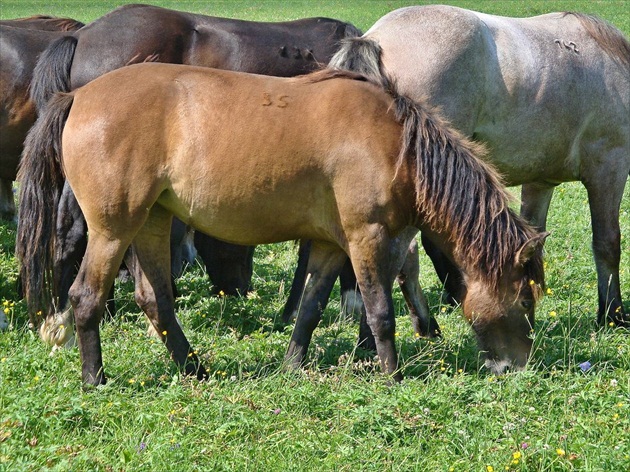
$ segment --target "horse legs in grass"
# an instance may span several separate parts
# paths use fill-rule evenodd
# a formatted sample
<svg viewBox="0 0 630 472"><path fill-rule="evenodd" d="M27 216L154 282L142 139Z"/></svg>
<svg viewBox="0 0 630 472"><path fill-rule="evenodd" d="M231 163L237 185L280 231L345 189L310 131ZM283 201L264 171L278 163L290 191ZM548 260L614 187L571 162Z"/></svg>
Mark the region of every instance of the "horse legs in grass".
<svg viewBox="0 0 630 472"><path fill-rule="evenodd" d="M194 375L200 380L207 379L207 374L184 334L175 316L174 309L174 298L171 282L171 267L170 263L169 238L171 226L171 215L161 207L155 205L151 210L149 218L134 239L132 246L133 252L130 256L135 258L137 263L128 262L132 268L135 281L135 298L137 303L145 313L159 336L166 346L172 358L181 370L187 375Z"/></svg>
<svg viewBox="0 0 630 472"><path fill-rule="evenodd" d="M414 238L404 252L405 256L404 262L396 277L410 312L410 316L414 330L414 332L417 336L436 337L441 337L441 331L436 320L430 313L428 307L428 303L419 283L419 268L418 245Z"/></svg>
<svg viewBox="0 0 630 472"><path fill-rule="evenodd" d="M16 211L13 191L12 182L10 179L0 179L0 219L10 220L14 219L16 215Z"/></svg>
<svg viewBox="0 0 630 472"><path fill-rule="evenodd" d="M446 302L453 306L459 305L463 297L464 284L462 274L458 267L451 262L434 243L421 234L421 243L426 253L431 260L437 275L443 285Z"/></svg>
<svg viewBox="0 0 630 472"><path fill-rule="evenodd" d="M82 365L82 378L85 385L97 385L104 384L106 380L103 370L99 323L104 311L108 293L113 284L121 262L129 242L111 238L94 230L90 235L85 256L82 262L77 276L69 291L69 297L73 307Z"/></svg>
<svg viewBox="0 0 630 472"><path fill-rule="evenodd" d="M307 268L312 244L312 240L300 240L299 245L297 267L295 271L292 283L287 300L284 306L282 317L284 323L288 323L292 318L296 318L299 310L301 300L303 296L308 271Z"/></svg>
<svg viewBox="0 0 630 472"><path fill-rule="evenodd" d="M313 241L308 261L307 271L309 275L301 303L285 360L288 366L296 368L300 367L304 360L314 331L321 319L321 315L326 305L336 279L347 257L341 249L332 245Z"/></svg>
<svg viewBox="0 0 630 472"><path fill-rule="evenodd" d="M415 334L424 337L441 337L441 331L436 319L430 314L428 303L419 283L419 268L418 245L414 237L417 232L414 228L405 231L391 242L390 249L391 270L390 274L392 279L396 278L407 304ZM360 327L359 340L359 345L365 349L376 350L376 345L363 310Z"/></svg>
<svg viewBox="0 0 630 472"><path fill-rule="evenodd" d="M617 173L610 171L604 176L592 176L593 180L583 182L587 190L590 210L593 236L592 244L598 279L598 324L603 325L609 323L613 323L618 326L630 327L630 317L624 313L620 285L619 272L621 252L621 236L619 222L620 206L629 168L624 172Z"/></svg>
<svg viewBox="0 0 630 472"><path fill-rule="evenodd" d="M402 380L402 376L398 369L398 358L395 345L395 319L391 288L393 283L392 266L401 267L397 264L392 264L385 228L375 228L371 238L362 238L360 243L350 244L350 255L357 278L358 284L362 294L365 307L367 323L373 337L383 372L394 377L395 382Z"/></svg>

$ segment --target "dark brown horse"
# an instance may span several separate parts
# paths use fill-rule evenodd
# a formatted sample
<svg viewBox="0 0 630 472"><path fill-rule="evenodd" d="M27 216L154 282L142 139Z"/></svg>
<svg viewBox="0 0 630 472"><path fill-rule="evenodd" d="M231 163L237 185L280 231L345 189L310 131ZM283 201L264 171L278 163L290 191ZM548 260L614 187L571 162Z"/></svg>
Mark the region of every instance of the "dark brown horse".
<svg viewBox="0 0 630 472"><path fill-rule="evenodd" d="M35 121L35 107L29 96L29 88L34 67L40 53L55 40L71 31L79 29L84 24L72 19L38 16L34 17L0 21L0 218L12 219L15 215L15 208L11 182L15 179L23 142L27 132Z"/></svg>
<svg viewBox="0 0 630 472"><path fill-rule="evenodd" d="M89 230L88 248L70 295L74 310L85 384L105 383L98 326L108 293L127 248L131 244L140 262L135 297L164 341L173 359L185 372L202 379L208 376L175 319L169 275L168 236L173 215L218 239L248 245L295 239L313 240L308 270L311 275L287 354L288 364L301 365L325 303L347 255L354 265L383 370L400 380L395 342L395 319L391 290L395 268L408 246L395 248L395 237L412 225L432 238L464 271L467 285L462 307L494 372L502 372L506 366L523 367L529 355L537 285L543 283L541 248L544 239L509 209L507 194L494 171L475 156L481 150L454 131L426 107L397 94L393 86L382 87L353 74L326 71L292 79L165 64L142 64L118 69L69 94L56 94L28 136L22 167L17 252L29 281L45 285L52 266L52 237L59 195L66 178L84 213Z"/></svg>
<svg viewBox="0 0 630 472"><path fill-rule="evenodd" d="M194 65L280 76L292 76L310 72L328 61L344 38L358 36L362 33L351 24L327 18L311 18L294 21L275 23L254 22L220 18L171 10L147 5L128 5L116 9L91 23L73 36L61 39L45 51L37 64L31 90L34 99L41 108L53 92L68 91L83 85L107 72L135 62L151 61ZM221 242L197 232L195 242L216 290L230 294L245 293L250 288L253 263L253 248L236 246ZM62 310L66 306L68 290L75 274L75 264L81 259L86 246L85 223L70 188L66 186L62 197L60 214L65 215L58 220L55 280L57 306ZM70 325L64 317L57 324ZM30 299L42 297L31 295Z"/></svg>

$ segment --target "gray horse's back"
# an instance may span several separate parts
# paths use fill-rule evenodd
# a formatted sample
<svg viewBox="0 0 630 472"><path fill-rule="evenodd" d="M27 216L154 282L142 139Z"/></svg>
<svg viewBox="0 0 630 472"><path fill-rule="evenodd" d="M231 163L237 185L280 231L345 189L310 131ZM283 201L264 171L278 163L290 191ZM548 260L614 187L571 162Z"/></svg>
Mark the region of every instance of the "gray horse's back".
<svg viewBox="0 0 630 472"><path fill-rule="evenodd" d="M431 5L401 8L383 17L363 36L377 41L383 50L382 59L384 70L394 76L401 90L414 98L424 98L441 109L447 118L464 133L486 143L491 151L490 157L511 185L544 179L554 182L579 180L601 140L626 147L630 156L630 78L627 40L620 33L603 21L579 14L553 13L530 18L509 18L484 14L449 6Z"/></svg>

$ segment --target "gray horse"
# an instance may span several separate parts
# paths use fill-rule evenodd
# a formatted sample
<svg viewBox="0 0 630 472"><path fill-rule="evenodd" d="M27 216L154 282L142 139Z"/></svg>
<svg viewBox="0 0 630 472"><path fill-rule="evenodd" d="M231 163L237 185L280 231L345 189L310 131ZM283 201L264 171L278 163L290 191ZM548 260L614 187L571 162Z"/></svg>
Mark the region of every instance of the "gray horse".
<svg viewBox="0 0 630 472"><path fill-rule="evenodd" d="M333 67L354 70L378 78L385 72L395 79L401 92L417 99L423 97L439 108L456 128L486 145L489 151L487 159L500 171L508 185L522 185L522 214L541 229L545 229L548 210L554 187L563 182L581 181L587 189L593 230L593 249L598 278L599 311L598 322L622 325L629 321L624 314L619 279L620 249L619 209L630 167L630 44L620 31L601 19L579 13L554 13L522 19L500 17L447 6L432 5L399 9L384 16L362 37L348 40L330 63Z"/></svg>

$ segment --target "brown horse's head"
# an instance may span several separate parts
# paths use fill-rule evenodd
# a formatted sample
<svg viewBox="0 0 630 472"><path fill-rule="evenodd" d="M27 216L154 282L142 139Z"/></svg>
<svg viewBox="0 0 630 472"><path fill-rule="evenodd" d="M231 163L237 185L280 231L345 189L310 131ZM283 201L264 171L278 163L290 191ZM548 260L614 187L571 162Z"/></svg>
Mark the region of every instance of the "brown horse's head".
<svg viewBox="0 0 630 472"><path fill-rule="evenodd" d="M486 356L485 366L495 374L501 374L508 369L521 370L525 365L531 352L535 305L542 292L543 283L542 246L547 233L531 237L519 250L513 260L505 265L495 284L489 283L488 278L477 270L470 270L464 275L466 283L466 293L462 302L463 312L476 334L481 350Z"/></svg>

